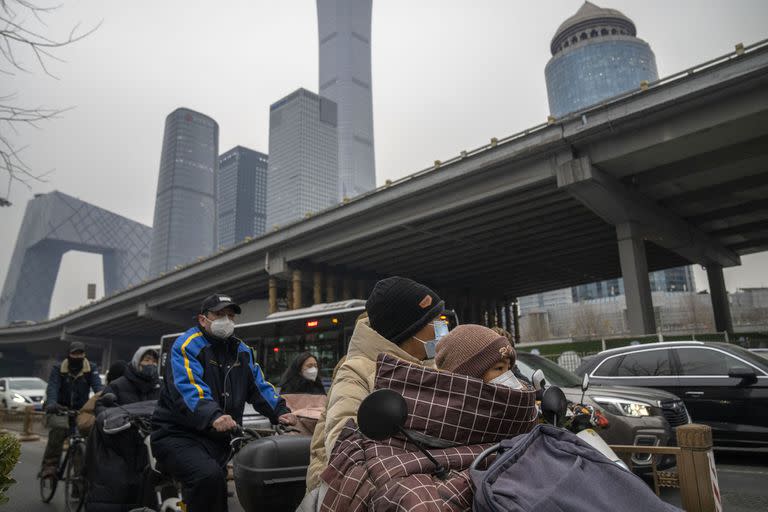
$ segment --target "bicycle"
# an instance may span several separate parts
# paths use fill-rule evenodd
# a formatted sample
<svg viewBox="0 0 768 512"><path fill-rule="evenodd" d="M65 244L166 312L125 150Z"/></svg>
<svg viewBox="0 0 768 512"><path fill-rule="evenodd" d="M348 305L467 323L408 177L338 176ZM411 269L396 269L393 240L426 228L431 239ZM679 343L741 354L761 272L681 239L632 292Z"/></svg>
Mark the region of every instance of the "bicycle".
<svg viewBox="0 0 768 512"><path fill-rule="evenodd" d="M68 417L70 431L68 438L68 446L54 473L50 475L40 475L40 493L43 503L49 503L55 494L59 481L63 480L65 484L65 504L67 512L80 512L84 504L86 495L86 481L82 471L85 466L85 440L80 434L74 421L79 411L68 409L62 409L54 414Z"/></svg>

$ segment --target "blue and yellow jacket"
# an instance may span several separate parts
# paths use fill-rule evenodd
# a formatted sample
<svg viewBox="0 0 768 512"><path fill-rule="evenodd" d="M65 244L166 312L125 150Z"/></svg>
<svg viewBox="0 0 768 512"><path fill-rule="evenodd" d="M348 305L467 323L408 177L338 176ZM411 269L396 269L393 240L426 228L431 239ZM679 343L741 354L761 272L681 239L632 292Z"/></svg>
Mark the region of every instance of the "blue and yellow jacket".
<svg viewBox="0 0 768 512"><path fill-rule="evenodd" d="M266 381L259 365L255 363L251 349L234 336L226 340L208 339L198 326L190 329L176 339L169 353L159 400L153 416L153 440L173 432L210 434L212 423L221 415L228 414L241 424L245 402L251 403L257 411L276 423L279 416L290 412L274 387Z"/></svg>

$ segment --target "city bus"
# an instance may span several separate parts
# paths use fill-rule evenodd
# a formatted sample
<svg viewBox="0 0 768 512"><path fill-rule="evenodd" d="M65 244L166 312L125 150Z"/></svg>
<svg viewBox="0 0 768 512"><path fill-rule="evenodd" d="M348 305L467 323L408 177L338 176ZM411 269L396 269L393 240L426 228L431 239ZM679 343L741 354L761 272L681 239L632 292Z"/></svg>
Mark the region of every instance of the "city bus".
<svg viewBox="0 0 768 512"><path fill-rule="evenodd" d="M275 384L279 382L283 373L297 355L305 351L312 353L318 360L321 378L327 389L330 384L333 369L346 351L357 320L365 310L365 300L355 299L337 302L318 304L310 307L273 313L264 320L236 325L234 335L242 340L253 349L256 362L260 365L266 378ZM164 335L161 340L161 366L164 368L170 346L181 333ZM455 312L448 310L441 316L449 325L450 330L459 323Z"/></svg>

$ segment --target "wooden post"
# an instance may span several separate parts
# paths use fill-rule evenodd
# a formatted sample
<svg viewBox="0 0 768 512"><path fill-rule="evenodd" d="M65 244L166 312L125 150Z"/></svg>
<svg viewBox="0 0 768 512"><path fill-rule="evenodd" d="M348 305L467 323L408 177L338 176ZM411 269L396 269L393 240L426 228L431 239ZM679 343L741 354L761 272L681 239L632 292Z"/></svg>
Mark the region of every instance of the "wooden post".
<svg viewBox="0 0 768 512"><path fill-rule="evenodd" d="M34 406L29 405L24 408L24 418L23 433L19 435L18 439L23 442L32 441L36 441L40 439L40 436L33 433L32 428L33 414Z"/></svg>
<svg viewBox="0 0 768 512"><path fill-rule="evenodd" d="M314 271L313 296L313 300L314 304L318 304L322 303L322 272L318 271Z"/></svg>
<svg viewBox="0 0 768 512"><path fill-rule="evenodd" d="M269 312L270 314L274 313L278 311L277 283L276 278L270 277L268 282L269 304Z"/></svg>
<svg viewBox="0 0 768 512"><path fill-rule="evenodd" d="M682 505L685 510L708 512L722 512L722 506L712 447L712 435L710 426L695 424L688 424L677 427L676 434L681 453L677 460L681 494Z"/></svg>
<svg viewBox="0 0 768 512"><path fill-rule="evenodd" d="M301 270L296 269L292 271L292 276L293 302L292 309L300 309L302 306L302 298L301 275Z"/></svg>

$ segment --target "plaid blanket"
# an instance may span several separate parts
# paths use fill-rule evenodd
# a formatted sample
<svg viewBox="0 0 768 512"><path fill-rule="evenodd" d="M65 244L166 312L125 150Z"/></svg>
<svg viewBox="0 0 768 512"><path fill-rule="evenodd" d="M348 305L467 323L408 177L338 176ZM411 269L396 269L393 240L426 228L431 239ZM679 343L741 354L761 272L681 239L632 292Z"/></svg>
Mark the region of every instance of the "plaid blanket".
<svg viewBox="0 0 768 512"><path fill-rule="evenodd" d="M445 481L432 476L434 466L417 448L405 440L396 437L383 441L373 441L362 435L352 419L347 423L332 452L329 465L321 476L328 489L320 509L324 511L391 511L408 512L467 511L471 509L473 493L467 470L472 461L485 449L497 442L530 431L536 423L535 391L522 391L484 383L478 379L418 366L381 353L377 361L375 389L392 389L402 394L406 400L409 413L405 428L423 438L434 439L451 447L430 450L431 454L451 472Z"/></svg>

